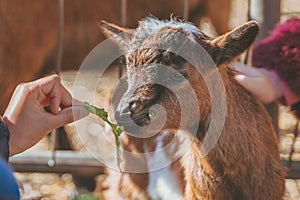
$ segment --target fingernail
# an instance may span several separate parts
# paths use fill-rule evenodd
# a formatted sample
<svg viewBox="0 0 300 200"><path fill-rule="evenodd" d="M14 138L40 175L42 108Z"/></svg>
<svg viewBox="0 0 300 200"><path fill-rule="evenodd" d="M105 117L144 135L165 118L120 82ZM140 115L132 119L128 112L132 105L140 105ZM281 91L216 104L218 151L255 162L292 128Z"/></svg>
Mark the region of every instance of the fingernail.
<svg viewBox="0 0 300 200"><path fill-rule="evenodd" d="M240 81L238 82L243 81L245 80L245 75L239 75L241 74L237 75L234 77L237 81Z"/></svg>
<svg viewBox="0 0 300 200"><path fill-rule="evenodd" d="M75 106L82 106L83 104L83 102L79 100L75 99L72 100L72 105Z"/></svg>
<svg viewBox="0 0 300 200"><path fill-rule="evenodd" d="M86 107L85 108L82 104L82 107L81 105L79 109L82 115L88 115L89 113L89 112Z"/></svg>
<svg viewBox="0 0 300 200"><path fill-rule="evenodd" d="M73 111L74 119L77 120L78 120L88 115L89 113L89 111L83 106L75 106L73 107Z"/></svg>

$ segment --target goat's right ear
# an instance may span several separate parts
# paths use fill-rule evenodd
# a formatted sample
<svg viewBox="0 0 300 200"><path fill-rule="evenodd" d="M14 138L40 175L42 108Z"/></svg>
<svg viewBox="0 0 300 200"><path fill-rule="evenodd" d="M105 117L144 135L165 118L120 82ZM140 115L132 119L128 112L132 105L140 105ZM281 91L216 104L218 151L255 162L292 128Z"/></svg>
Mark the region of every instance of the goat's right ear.
<svg viewBox="0 0 300 200"><path fill-rule="evenodd" d="M103 33L109 38L111 39L122 48L126 48L127 45L129 40L132 38L134 30L121 27L111 23L105 22L107 21L102 20L99 24L101 28Z"/></svg>

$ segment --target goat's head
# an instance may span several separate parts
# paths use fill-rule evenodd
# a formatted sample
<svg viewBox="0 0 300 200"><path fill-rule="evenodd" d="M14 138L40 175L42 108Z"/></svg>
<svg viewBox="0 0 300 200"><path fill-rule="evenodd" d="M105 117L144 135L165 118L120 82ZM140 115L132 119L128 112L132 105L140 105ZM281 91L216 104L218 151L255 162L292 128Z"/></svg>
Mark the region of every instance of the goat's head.
<svg viewBox="0 0 300 200"><path fill-rule="evenodd" d="M139 26L136 30L127 29L102 21L101 26L105 34L119 44L124 53L124 57L126 65L126 76L116 93L118 93L117 106L115 117L119 124L125 125L125 130L130 132L134 131L133 127L144 127L147 132L155 132L160 130L169 128L176 129L180 127L189 128L193 126L196 122L207 117L210 111L211 107L210 95L203 76L195 66L200 63L202 69L207 65L211 65L208 59L203 57L205 53L215 66L219 66L230 61L244 51L251 45L255 38L259 29L256 22L249 22L217 38L211 38L200 31L193 25L172 19L169 21L162 21L152 18L148 18L140 22ZM201 51L197 50L199 46L206 51ZM198 117L190 114L196 111ZM203 70L206 75L212 72ZM180 102L184 102L184 109Z"/></svg>

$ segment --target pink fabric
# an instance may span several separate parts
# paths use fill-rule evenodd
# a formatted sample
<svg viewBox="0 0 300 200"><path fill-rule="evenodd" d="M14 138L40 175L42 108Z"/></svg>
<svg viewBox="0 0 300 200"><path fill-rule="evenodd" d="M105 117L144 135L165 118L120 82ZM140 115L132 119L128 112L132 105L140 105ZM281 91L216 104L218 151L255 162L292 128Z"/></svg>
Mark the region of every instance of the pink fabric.
<svg viewBox="0 0 300 200"><path fill-rule="evenodd" d="M286 104L291 105L289 104L295 100L292 99L299 98L300 94L300 19L296 18L292 18L279 25L273 30L269 36L259 43L253 48L252 63L254 67L263 68L270 70L275 71L279 78L279 83L283 90L284 95Z"/></svg>

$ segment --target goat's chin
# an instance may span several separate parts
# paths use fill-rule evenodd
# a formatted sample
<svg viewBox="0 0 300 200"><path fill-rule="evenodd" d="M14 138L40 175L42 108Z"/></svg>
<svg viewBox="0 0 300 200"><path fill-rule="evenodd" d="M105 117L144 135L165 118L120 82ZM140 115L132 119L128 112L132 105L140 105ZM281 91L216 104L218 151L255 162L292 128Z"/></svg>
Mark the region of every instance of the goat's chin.
<svg viewBox="0 0 300 200"><path fill-rule="evenodd" d="M149 121L151 122L143 123L142 124L140 123L138 124L132 121L130 122L132 123L121 124L124 126L124 130L131 135L135 137L148 138L153 136L160 132L161 132L166 129L174 129L174 127L170 127L166 126L165 121L158 118L154 119Z"/></svg>
<svg viewBox="0 0 300 200"><path fill-rule="evenodd" d="M156 135L162 131L163 130L153 129L152 129L148 127L144 128L146 127L135 128L131 127L127 127L127 129L125 126L124 131L125 129L126 133L134 137L139 138L150 138Z"/></svg>

